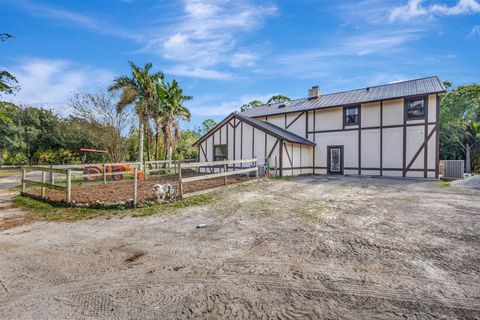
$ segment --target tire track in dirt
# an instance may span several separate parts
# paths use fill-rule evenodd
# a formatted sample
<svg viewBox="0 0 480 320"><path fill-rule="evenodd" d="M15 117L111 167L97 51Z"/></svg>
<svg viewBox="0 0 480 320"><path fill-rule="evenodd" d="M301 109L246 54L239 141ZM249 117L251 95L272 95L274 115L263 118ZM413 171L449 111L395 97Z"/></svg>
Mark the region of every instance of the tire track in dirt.
<svg viewBox="0 0 480 320"><path fill-rule="evenodd" d="M234 278L236 283L242 283L241 286L260 287L266 290L287 290L330 293L338 293L348 295L388 300L395 300L412 303L420 301L424 304L435 305L439 304L439 296L426 291L414 293L412 289L402 283L394 287L389 287L382 284L368 283L355 283L351 277L352 272L344 271L342 275L337 268L331 269L326 273L324 269L314 269L309 265L296 266L303 270L312 269L321 274L338 273L347 281L334 280L325 282L315 281L309 279L280 279L274 276L247 274L233 272L229 274L215 275L145 275L133 274L125 275L120 278L106 275L102 277L95 277L73 281L58 273L54 269L42 266L32 262L27 264L27 268L35 271L40 281L45 281L55 286L46 290L32 291L25 293L10 293L5 300L6 304L26 295L31 300L42 298L46 295L53 296L83 293L88 295L98 292L98 287L108 287L112 290L119 290L131 288L133 283L133 287L140 289L146 287L156 287L168 284L174 285L191 285L200 284L204 286L223 284L231 284L231 278ZM463 297L447 296L441 306L452 308L458 308L468 310L480 311L480 300L476 297ZM427 284L427 279L414 284L416 288ZM476 288L470 287L468 291L475 292ZM406 281L411 280L405 277Z"/></svg>

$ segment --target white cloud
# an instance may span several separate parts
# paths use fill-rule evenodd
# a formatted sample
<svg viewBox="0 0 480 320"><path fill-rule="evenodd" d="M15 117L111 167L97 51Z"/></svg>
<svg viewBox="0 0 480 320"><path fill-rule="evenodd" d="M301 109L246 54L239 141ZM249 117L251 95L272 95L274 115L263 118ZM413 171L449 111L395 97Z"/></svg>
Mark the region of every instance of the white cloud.
<svg viewBox="0 0 480 320"><path fill-rule="evenodd" d="M239 68L237 67L247 66L249 67L254 66L259 57L255 54L251 52L239 52L232 54L230 58L230 66Z"/></svg>
<svg viewBox="0 0 480 320"><path fill-rule="evenodd" d="M10 101L20 104L48 107L57 112L64 115L69 114L67 106L68 101L71 97L73 92L78 92L104 87L113 79L113 74L106 70L99 70L83 66L78 66L66 60L29 59L24 61L17 68L10 68L12 72L19 82L20 88L16 95L10 97Z"/></svg>
<svg viewBox="0 0 480 320"><path fill-rule="evenodd" d="M390 53L393 50L401 49L404 44L421 38L421 29L412 28L408 29L403 28L403 30L372 31L372 32L350 36L329 42L328 47L305 50L297 50L293 53L279 55L274 61L288 66L289 65L299 70L310 69L321 66L329 59L341 57L347 57L364 56L374 54Z"/></svg>
<svg viewBox="0 0 480 320"><path fill-rule="evenodd" d="M239 42L242 36L260 27L268 16L274 15L277 11L276 6L265 6L252 4L245 0L185 0L183 8L184 14L177 18L178 23L169 26L167 31L149 42L146 49L160 54L166 59L173 61L182 66L172 69L181 71L181 75L195 77L198 72L185 72L185 70L212 70L222 65L236 68L247 66L253 66L257 58L254 54L246 50L239 51ZM214 74L212 78L224 78Z"/></svg>
<svg viewBox="0 0 480 320"><path fill-rule="evenodd" d="M405 22L418 17L431 17L436 14L439 15L453 15L474 14L480 12L480 4L475 0L459 0L457 4L453 6L449 6L440 3L436 3L429 6L422 6L422 0L409 0L406 5L397 7L390 11L389 21L401 21Z"/></svg>
<svg viewBox="0 0 480 320"><path fill-rule="evenodd" d="M176 66L169 67L165 69L165 72L173 74L180 76L190 77L202 79L206 79L221 80L231 78L231 74L229 73L201 67L190 66L184 65L174 65Z"/></svg>
<svg viewBox="0 0 480 320"><path fill-rule="evenodd" d="M225 100L225 96L215 96L209 95L197 97L187 104L192 114L207 117L221 116L225 116L235 111L239 111L240 107L245 104L253 100L259 100L265 102L274 95L279 93L272 93L268 94L246 94L234 99Z"/></svg>
<svg viewBox="0 0 480 320"><path fill-rule="evenodd" d="M467 37L470 38L477 36L480 36L480 25L476 25L478 26L474 26L471 31Z"/></svg>

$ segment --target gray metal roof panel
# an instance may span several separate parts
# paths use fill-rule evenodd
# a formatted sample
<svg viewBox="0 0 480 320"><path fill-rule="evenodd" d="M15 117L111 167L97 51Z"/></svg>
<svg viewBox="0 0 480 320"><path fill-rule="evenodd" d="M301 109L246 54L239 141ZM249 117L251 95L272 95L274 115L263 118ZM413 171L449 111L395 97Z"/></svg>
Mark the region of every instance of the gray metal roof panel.
<svg viewBox="0 0 480 320"><path fill-rule="evenodd" d="M444 92L446 90L439 78L435 76L426 78L411 80L371 87L329 94L322 95L318 98L309 99L305 98L290 101L285 107L279 108L283 103L264 105L242 112L241 115L249 117L254 117L304 111L313 109L361 103L372 102L382 100L399 98L409 96Z"/></svg>

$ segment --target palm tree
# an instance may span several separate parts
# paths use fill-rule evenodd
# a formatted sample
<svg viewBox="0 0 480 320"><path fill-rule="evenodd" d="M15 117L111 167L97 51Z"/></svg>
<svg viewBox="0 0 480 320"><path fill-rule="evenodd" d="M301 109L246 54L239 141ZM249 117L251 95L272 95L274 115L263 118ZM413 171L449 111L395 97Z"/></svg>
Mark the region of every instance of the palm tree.
<svg viewBox="0 0 480 320"><path fill-rule="evenodd" d="M191 100L193 97L183 95L183 91L176 80L173 80L172 83L165 83L162 81L157 81L155 85L157 101L156 112L156 122L160 124L162 129L163 137L164 159L168 160L172 160L172 152L177 143L180 138L180 133L179 120L190 120L191 116L190 111L183 105L184 101Z"/></svg>
<svg viewBox="0 0 480 320"><path fill-rule="evenodd" d="M162 72L157 72L149 75L149 72L152 67L152 63L146 63L142 69L134 63L129 61L131 68L132 77L126 76L121 76L114 79L113 84L109 87L109 91L121 91L121 95L117 105L117 111L120 112L130 105L134 105L136 114L139 121L139 162L143 164L143 148L145 125L148 125L149 116L151 109L155 102L155 97L156 93L154 83L163 81L164 76ZM147 157L149 160L149 146L147 146Z"/></svg>

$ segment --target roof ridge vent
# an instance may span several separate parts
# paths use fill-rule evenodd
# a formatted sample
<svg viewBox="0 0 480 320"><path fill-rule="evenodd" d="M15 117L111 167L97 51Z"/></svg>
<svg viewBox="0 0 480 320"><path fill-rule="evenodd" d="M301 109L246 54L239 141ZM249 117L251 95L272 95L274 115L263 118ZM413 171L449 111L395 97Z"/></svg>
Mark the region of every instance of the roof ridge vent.
<svg viewBox="0 0 480 320"><path fill-rule="evenodd" d="M308 90L308 99L312 99L319 98L322 94L320 89L319 86L313 86L312 88Z"/></svg>

